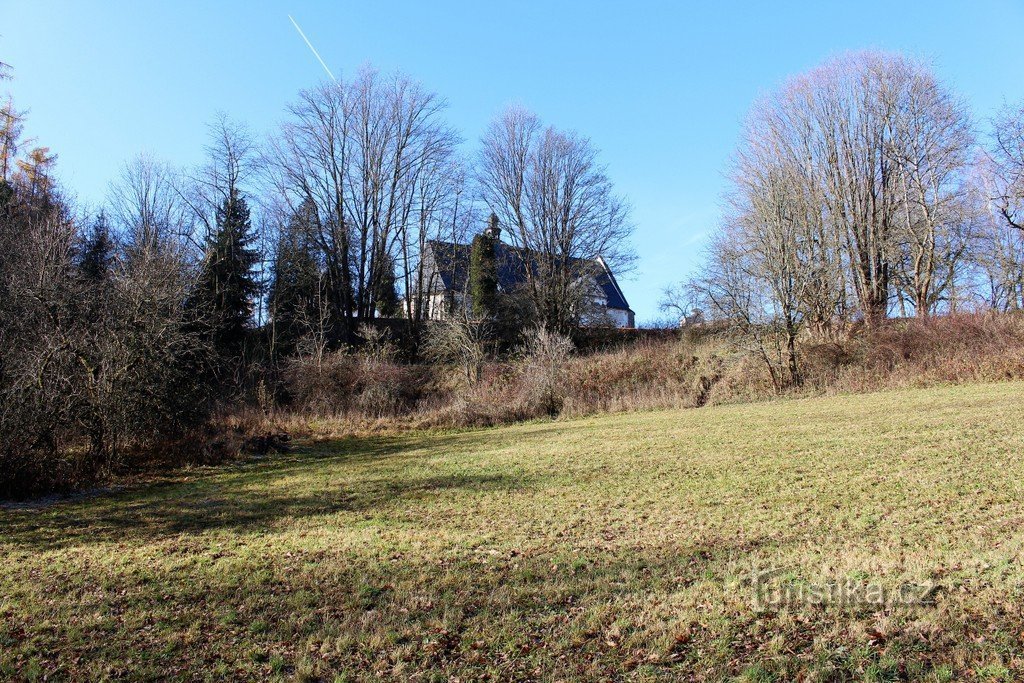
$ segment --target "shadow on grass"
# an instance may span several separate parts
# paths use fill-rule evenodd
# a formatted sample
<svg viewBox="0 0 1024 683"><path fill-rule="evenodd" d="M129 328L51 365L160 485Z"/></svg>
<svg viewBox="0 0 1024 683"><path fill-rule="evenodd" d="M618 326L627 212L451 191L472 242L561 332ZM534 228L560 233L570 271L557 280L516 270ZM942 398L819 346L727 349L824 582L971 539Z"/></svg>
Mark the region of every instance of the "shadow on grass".
<svg viewBox="0 0 1024 683"><path fill-rule="evenodd" d="M53 504L45 507L0 511L0 540L22 550L44 550L94 543L149 542L177 536L224 530L241 534L262 532L279 523L343 512L360 513L385 512L400 504L433 498L452 490L471 492L516 491L534 486L536 477L504 471L460 472L447 471L423 476L423 467L413 461L426 455L467 453L488 442L485 433L473 432L459 434L365 439L348 439L314 444L287 456L200 470L185 481L168 481L117 494ZM336 474L345 485L331 481Z"/></svg>
<svg viewBox="0 0 1024 683"><path fill-rule="evenodd" d="M439 564L436 558L409 556L382 563L370 554L353 563L325 561L296 572L281 571L273 576L255 570L257 559L216 569L216 582L195 567L163 573L153 580L127 586L128 593L112 596L115 605L136 610L158 610L175 629L216 614L243 615L242 629L212 627L183 661L181 651L152 648L145 656L125 661L134 637L130 630L85 630L79 640L58 641L61 632L29 623L23 628L34 636L19 646L46 661L118 664L123 674L142 673L137 667L173 667L195 679L213 656L244 668L252 652L310 637L342 643L314 660L327 681L331 669L357 671L371 678L370 663L399 655L409 669L448 675L457 670L463 679L535 680L540 669L556 680L623 680L639 647L655 655L665 674L689 671L699 665L707 678L722 680L737 675L741 664L756 659L766 643L782 633L794 659L811 650L817 630L831 626L793 621L771 622L772 628L760 628L745 601L727 608L721 598L736 552L753 553L777 541L767 537L739 541L731 537L705 545L620 550L535 548L523 555L506 547L496 554L466 553ZM672 600L699 590L710 600L708 625L678 620ZM288 602L281 582L305 596L301 607ZM93 610L61 595L72 614ZM280 554L266 560L279 571L288 565ZM684 637L667 638L666 629L686 629ZM729 588L747 592L740 600L752 600L752 588ZM243 624L261 624L260 631L248 630ZM784 671L777 680L794 679Z"/></svg>

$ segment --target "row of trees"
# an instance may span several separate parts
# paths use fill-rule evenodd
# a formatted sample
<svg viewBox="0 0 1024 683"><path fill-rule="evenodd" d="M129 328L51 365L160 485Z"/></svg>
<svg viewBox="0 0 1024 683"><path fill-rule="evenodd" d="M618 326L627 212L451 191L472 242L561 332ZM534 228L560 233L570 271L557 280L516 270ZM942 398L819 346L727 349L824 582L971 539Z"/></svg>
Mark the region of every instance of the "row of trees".
<svg viewBox="0 0 1024 683"><path fill-rule="evenodd" d="M966 106L923 63L897 54L865 52L841 57L792 80L757 103L750 114L735 160L724 223L712 240L703 270L685 288L685 300L737 329L765 362L777 387L801 381L798 340L829 341L847 333L853 322L875 327L892 314L927 316L979 302L1003 311L1022 307L1024 264L1019 219L1024 208L1024 112L1006 110L996 119L993 145L978 145Z"/></svg>
<svg viewBox="0 0 1024 683"><path fill-rule="evenodd" d="M529 269L525 294L537 323L566 332L578 324L582 311L573 288L580 288L579 264L601 257L620 270L631 264L629 208L615 192L588 139L544 125L534 114L513 108L498 117L486 130L478 156L470 161L459 155L460 137L443 119L444 101L406 77L365 70L350 82L330 82L301 93L279 130L258 146L243 128L220 118L213 127L206 166L175 178L169 170L145 158L133 161L112 189L111 202L119 231L130 232L134 223L154 223L152 230L217 240L214 214L207 208L231 200L259 215L250 234L233 237L259 252L249 271L263 278L262 298L255 302L251 288L244 292L254 311L240 310L238 315L268 324L272 356L291 354L312 337L334 346L350 340L359 321L375 317L404 317L413 328L424 321L433 287L423 256L431 239L467 243L481 228L488 212L498 216L509 242L532 255L536 266Z"/></svg>
<svg viewBox="0 0 1024 683"><path fill-rule="evenodd" d="M504 218L510 241L536 255L540 267L529 273L526 314L541 325L565 330L578 320L559 294L571 284L575 259L627 259L628 215L586 139L545 126L533 115L514 109L499 117L484 136L480 154L471 163L459 155L460 137L443 118L445 101L403 76L384 76L367 69L351 81L327 83L301 93L279 128L260 143L242 126L220 116L212 126L202 165L178 170L143 155L127 163L112 184L105 206L89 211L71 204L54 179L55 156L23 139L24 116L8 98L0 119L0 435L0 464L9 472L29 472L49 454L66 453L85 442L87 468L105 469L131 451L197 428L214 408L273 381L277 368L292 355L321 354L352 341L361 322L376 316L404 317L411 333L423 324L431 286L423 257L431 240L466 242L488 212ZM485 301L477 318L496 315Z"/></svg>

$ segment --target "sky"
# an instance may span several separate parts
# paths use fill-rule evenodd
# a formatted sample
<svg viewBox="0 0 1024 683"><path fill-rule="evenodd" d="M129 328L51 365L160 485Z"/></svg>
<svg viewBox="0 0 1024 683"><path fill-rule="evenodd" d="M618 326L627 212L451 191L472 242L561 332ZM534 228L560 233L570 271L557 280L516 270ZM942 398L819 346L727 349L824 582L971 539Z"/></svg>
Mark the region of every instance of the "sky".
<svg viewBox="0 0 1024 683"><path fill-rule="evenodd" d="M405 1L165 2L0 0L0 60L13 65L15 80L4 85L20 108L29 110L26 132L57 154L59 179L83 204L99 206L124 162L142 151L180 167L200 162L208 124L221 110L260 134L271 133L298 92L327 76L287 17L292 15L336 76L347 77L368 63L383 71L401 70L447 100L447 120L462 132L464 152L470 156L489 121L511 104L526 106L548 123L590 137L616 188L632 205L633 246L639 257L635 271L619 281L640 322L656 319L663 287L687 278L699 264L708 235L718 226L729 167L745 115L757 97L782 85L786 79L846 51L869 48L900 51L931 61L938 76L967 102L983 135L986 121L1005 103L1024 100L1024 0L736 2L481 2Z"/></svg>

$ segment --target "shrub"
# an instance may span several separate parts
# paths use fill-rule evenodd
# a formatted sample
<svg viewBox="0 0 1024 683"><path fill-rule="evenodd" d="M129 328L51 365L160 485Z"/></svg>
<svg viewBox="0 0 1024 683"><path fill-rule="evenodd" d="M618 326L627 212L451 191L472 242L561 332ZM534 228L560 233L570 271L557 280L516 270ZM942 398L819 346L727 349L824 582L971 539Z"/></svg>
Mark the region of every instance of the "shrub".
<svg viewBox="0 0 1024 683"><path fill-rule="evenodd" d="M424 382L432 375L428 367L401 363L346 351L335 351L320 358L309 356L292 359L286 365L284 377L292 411L319 416L341 416L350 415L380 418L411 411L422 394Z"/></svg>
<svg viewBox="0 0 1024 683"><path fill-rule="evenodd" d="M568 337L538 326L528 338L527 342L523 349L522 372L524 387L532 404L536 405L539 411L550 416L555 416L561 411L567 390L567 370L569 356L573 348L572 341Z"/></svg>

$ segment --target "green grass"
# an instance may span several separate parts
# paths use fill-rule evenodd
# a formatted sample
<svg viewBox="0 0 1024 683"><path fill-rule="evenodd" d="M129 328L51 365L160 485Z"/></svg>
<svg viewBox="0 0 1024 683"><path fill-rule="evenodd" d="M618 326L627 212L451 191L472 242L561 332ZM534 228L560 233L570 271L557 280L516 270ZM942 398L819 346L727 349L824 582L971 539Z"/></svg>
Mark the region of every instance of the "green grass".
<svg viewBox="0 0 1024 683"><path fill-rule="evenodd" d="M0 510L0 678L357 680L374 677L427 679L634 680L1014 680L1024 676L1024 574L1020 565L1024 520L1024 384L1007 383L612 416L466 432L320 443L272 460L187 472L162 485L37 508ZM906 582L942 584L933 606L801 604L756 610L750 572L780 567L789 586L850 580L893 589Z"/></svg>

